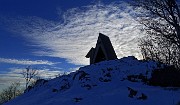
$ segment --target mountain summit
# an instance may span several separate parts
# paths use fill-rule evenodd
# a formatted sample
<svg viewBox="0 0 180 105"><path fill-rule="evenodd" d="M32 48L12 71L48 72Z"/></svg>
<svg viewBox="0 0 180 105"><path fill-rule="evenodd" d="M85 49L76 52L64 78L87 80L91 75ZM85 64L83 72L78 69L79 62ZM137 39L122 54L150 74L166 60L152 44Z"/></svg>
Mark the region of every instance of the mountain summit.
<svg viewBox="0 0 180 105"><path fill-rule="evenodd" d="M30 88L22 95L4 104L5 105L161 105L159 104L166 105L173 105L177 104L180 100L179 95L180 97L180 90L174 90L170 88L165 88L146 85L146 80L151 78L151 74L153 70L163 68L164 65L154 61L149 61L137 60L135 57L131 56L129 57L125 57L120 59L105 61L93 64L88 66L82 67L78 70L69 74L60 76L56 78L49 80L38 80L34 87Z"/></svg>

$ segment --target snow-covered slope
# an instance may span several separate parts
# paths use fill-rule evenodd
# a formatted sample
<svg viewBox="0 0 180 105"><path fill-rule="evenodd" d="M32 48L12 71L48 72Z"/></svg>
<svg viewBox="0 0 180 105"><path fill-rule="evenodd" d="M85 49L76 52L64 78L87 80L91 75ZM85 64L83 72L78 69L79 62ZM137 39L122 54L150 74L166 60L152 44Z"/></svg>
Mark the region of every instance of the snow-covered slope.
<svg viewBox="0 0 180 105"><path fill-rule="evenodd" d="M67 75L64 75L54 79L46 81L44 80L38 81L34 88L30 89L29 91L4 105L161 105L176 105L180 100L180 90L173 90L170 88L165 88L149 86L137 79L133 81L137 81L135 82L130 81L126 78L131 75L142 75L146 78L150 78L151 74L151 71L157 68L163 67L163 65L153 61L140 61L133 57L126 57L118 60L106 61L102 62L88 66L83 67L78 70Z"/></svg>

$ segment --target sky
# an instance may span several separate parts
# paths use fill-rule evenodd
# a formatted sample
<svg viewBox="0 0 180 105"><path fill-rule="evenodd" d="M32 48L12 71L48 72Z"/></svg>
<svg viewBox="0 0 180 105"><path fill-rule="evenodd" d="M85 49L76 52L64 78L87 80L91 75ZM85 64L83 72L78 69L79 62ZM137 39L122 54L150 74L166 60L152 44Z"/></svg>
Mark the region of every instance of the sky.
<svg viewBox="0 0 180 105"><path fill-rule="evenodd" d="M92 46L94 48L98 37L98 33L102 33L109 36L118 58L121 58L127 56L134 56L140 59L142 58L138 46L138 39L144 35L141 30L142 26L137 22L137 10L130 6L127 1L115 0L15 0L0 0L0 90L6 87L13 82L18 82L24 83L21 73L28 65L34 68L39 71L39 77L48 79L56 76L60 74L71 72L76 70L80 67L87 65L89 65L89 59L85 58L85 56Z"/></svg>

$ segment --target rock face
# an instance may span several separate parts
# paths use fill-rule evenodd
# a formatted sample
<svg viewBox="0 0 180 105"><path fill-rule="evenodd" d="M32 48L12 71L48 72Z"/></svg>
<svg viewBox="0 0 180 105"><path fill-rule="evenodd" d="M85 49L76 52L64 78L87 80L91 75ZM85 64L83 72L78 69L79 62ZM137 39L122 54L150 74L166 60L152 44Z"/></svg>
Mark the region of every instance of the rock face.
<svg viewBox="0 0 180 105"><path fill-rule="evenodd" d="M99 35L96 46L95 48L92 47L88 53L87 52L86 58L90 58L90 64L92 64L102 61L108 60L112 60L117 59L117 57L113 47L110 40L108 36L102 35L104 34L99 33Z"/></svg>

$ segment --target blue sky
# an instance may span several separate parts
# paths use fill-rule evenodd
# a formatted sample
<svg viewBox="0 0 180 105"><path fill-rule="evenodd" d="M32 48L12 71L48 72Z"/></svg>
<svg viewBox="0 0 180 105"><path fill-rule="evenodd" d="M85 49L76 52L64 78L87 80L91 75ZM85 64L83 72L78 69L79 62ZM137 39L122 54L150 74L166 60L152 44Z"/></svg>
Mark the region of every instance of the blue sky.
<svg viewBox="0 0 180 105"><path fill-rule="evenodd" d="M23 79L19 73L29 65L30 65L40 71L40 76L43 78L51 78L60 73L69 72L73 71L82 66L89 64L89 60L85 58L86 53L88 52L90 48L95 46L99 32L103 33L109 36L117 54L118 58L132 55L141 58L141 55L137 45L138 38L144 36L140 30L140 26L136 20L135 13L137 12L124 1L108 0L15 0L17 1L9 0L0 0L0 76L0 88L4 88L7 84L15 81L19 81L23 83Z"/></svg>

